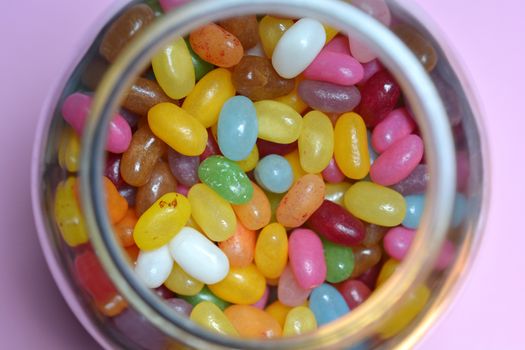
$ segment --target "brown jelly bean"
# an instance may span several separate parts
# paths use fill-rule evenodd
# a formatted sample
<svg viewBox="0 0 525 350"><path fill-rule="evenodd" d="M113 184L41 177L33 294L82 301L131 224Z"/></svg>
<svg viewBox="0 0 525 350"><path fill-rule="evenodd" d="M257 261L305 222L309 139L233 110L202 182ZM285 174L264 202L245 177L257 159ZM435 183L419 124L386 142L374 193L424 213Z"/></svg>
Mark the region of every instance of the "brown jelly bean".
<svg viewBox="0 0 525 350"><path fill-rule="evenodd" d="M386 233L388 229L385 227L373 224L367 224L365 228L365 236L362 242L361 243L363 246L368 247L374 246L380 243Z"/></svg>
<svg viewBox="0 0 525 350"><path fill-rule="evenodd" d="M369 247L360 246L356 247L352 247L354 254L355 263L351 278L354 278L358 277L375 265L381 260L382 254L382 249L377 245Z"/></svg>
<svg viewBox="0 0 525 350"><path fill-rule="evenodd" d="M133 113L143 116L147 116L149 109L157 104L164 102L175 102L167 96L155 81L143 78L138 78L131 87L123 103L123 107Z"/></svg>
<svg viewBox="0 0 525 350"><path fill-rule="evenodd" d="M88 62L87 66L81 76L81 81L83 85L90 89L94 91L98 86L109 66L106 60L98 56L92 59L92 60Z"/></svg>
<svg viewBox="0 0 525 350"><path fill-rule="evenodd" d="M419 60L428 72L430 72L434 69L436 65L438 60L438 56L434 48L429 41L425 38L413 28L409 26L400 24L392 28L393 32L405 43Z"/></svg>
<svg viewBox="0 0 525 350"><path fill-rule="evenodd" d="M247 15L245 16L240 16L231 18L218 22L219 25L232 34L238 38L242 45L245 50L249 49L253 47L258 43L259 39L258 28L258 24L257 19L255 15Z"/></svg>
<svg viewBox="0 0 525 350"><path fill-rule="evenodd" d="M158 199L163 195L167 193L176 191L177 183L168 165L165 161L160 160L156 163L149 180L146 184L138 188L136 196L136 207L135 205L136 213L140 216L145 211Z"/></svg>

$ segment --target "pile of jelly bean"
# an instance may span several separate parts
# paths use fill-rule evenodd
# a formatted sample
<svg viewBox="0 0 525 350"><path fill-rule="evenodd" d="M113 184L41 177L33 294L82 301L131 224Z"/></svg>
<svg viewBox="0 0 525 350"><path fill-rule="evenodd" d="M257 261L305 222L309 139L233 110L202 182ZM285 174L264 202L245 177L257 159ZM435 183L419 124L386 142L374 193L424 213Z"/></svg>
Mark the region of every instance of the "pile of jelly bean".
<svg viewBox="0 0 525 350"><path fill-rule="evenodd" d="M167 300L167 304L209 330L231 336L267 338L304 334L339 318L365 301L374 289L389 277L406 255L417 229L424 204L424 192L429 178L424 159L424 146L410 111L403 104L400 88L392 76L363 44L311 18L293 19L254 15L233 18L206 25L176 40L152 57L151 69L135 80L124 99L121 112L109 124L107 163L104 180L108 217L139 278ZM101 312L116 319L126 310L126 301L117 293L89 246L78 200L77 179L73 174L56 189L55 214L65 242L76 248L75 271L80 284L86 289ZM109 27L100 44L98 66L113 62L128 41L156 18L154 11L146 4L131 6ZM72 174L78 169L79 142L92 100L90 93L76 92L66 97L61 109L64 119L75 131L68 130L59 146L59 163ZM383 336L394 335L414 318L428 300L428 289L423 285L385 330ZM391 16L383 1L353 1L354 5L363 7L387 26ZM429 45L419 56L429 71L436 65L435 52ZM453 256L453 245L446 243L437 266L444 270ZM98 78L92 66L82 83L95 90ZM164 9L177 1L164 1Z"/></svg>

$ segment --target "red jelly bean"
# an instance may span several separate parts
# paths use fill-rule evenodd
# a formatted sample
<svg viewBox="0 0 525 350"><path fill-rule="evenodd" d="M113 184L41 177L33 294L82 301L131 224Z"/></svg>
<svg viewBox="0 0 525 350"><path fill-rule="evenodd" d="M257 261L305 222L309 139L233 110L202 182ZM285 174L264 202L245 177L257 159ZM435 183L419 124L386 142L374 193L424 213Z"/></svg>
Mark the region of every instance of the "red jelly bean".
<svg viewBox="0 0 525 350"><path fill-rule="evenodd" d="M126 184L122 178L120 174L120 170L121 154L107 153L106 166L104 171L104 175L118 188Z"/></svg>
<svg viewBox="0 0 525 350"><path fill-rule="evenodd" d="M382 267L382 263L378 263L361 274L358 278L358 280L362 282L372 290L374 290L380 272Z"/></svg>
<svg viewBox="0 0 525 350"><path fill-rule="evenodd" d="M222 154L218 145L210 129L208 129L208 138L207 143L205 149L201 155L199 157L201 162L208 158L209 157L215 155L222 155Z"/></svg>
<svg viewBox="0 0 525 350"><path fill-rule="evenodd" d="M337 288L345 300L350 309L352 310L361 304L370 296L371 292L370 288L366 284L359 280L348 279L340 284Z"/></svg>
<svg viewBox="0 0 525 350"><path fill-rule="evenodd" d="M280 144L269 141L258 139L257 144L259 155L261 159L266 156L271 154L275 154L283 156L292 152L297 148L297 141L287 144Z"/></svg>
<svg viewBox="0 0 525 350"><path fill-rule="evenodd" d="M118 293L100 264L98 259L94 252L88 250L76 257L75 262L75 267L77 278L82 286L93 298L96 302L105 303L114 297Z"/></svg>

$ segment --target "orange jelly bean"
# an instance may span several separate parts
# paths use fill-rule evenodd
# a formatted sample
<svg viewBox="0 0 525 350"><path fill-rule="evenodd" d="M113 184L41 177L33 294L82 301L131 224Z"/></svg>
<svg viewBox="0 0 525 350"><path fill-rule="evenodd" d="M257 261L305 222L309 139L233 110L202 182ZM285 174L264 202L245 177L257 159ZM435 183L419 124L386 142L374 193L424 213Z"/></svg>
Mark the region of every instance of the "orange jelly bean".
<svg viewBox="0 0 525 350"><path fill-rule="evenodd" d="M128 304L124 298L119 294L117 294L107 302L96 302L97 309L105 316L112 317L116 316L122 312L126 309Z"/></svg>
<svg viewBox="0 0 525 350"><path fill-rule="evenodd" d="M135 244L133 237L133 231L137 221L138 217L134 209L129 207L127 211L123 218L113 226L115 232L123 248L124 247L129 247Z"/></svg>
<svg viewBox="0 0 525 350"><path fill-rule="evenodd" d="M238 38L221 27L213 23L212 23L197 29L190 33L190 43L194 52L205 61L220 67L232 67L238 63L242 58L244 54L244 50L241 43Z"/></svg>
<svg viewBox="0 0 525 350"><path fill-rule="evenodd" d="M233 208L239 220L247 229L254 230L260 229L268 224L271 218L271 208L269 200L265 193L258 185L251 181L253 188L253 195L250 201L241 205L232 205Z"/></svg>
<svg viewBox="0 0 525 350"><path fill-rule="evenodd" d="M224 241L219 242L219 247L225 254L228 258L231 267L244 267L250 265L254 258L256 235L255 231L247 229L241 222L237 221L236 230L233 236Z"/></svg>
<svg viewBox="0 0 525 350"><path fill-rule="evenodd" d="M233 325L241 337L250 338L264 338L268 339L282 336L282 328L278 322L268 313L255 307L248 305L231 305L225 309L224 313Z"/></svg>
<svg viewBox="0 0 525 350"><path fill-rule="evenodd" d="M287 316L289 312L293 307L282 304L280 301L277 300L273 302L273 303L266 307L265 311L273 317L280 324L281 328L284 327L285 321Z"/></svg>
<svg viewBox="0 0 525 350"><path fill-rule="evenodd" d="M105 190L105 195L108 214L111 223L116 223L120 221L125 216L128 209L128 203L124 197L120 195L116 187L107 177L103 177L104 186Z"/></svg>

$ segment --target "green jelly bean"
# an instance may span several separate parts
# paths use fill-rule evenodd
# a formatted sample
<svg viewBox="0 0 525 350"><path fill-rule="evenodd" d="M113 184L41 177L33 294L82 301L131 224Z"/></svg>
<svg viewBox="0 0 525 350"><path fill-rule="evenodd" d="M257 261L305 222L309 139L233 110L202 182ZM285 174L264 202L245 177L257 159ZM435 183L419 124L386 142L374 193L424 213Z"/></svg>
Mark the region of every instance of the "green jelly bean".
<svg viewBox="0 0 525 350"><path fill-rule="evenodd" d="M201 59L192 49L188 38L186 36L185 40L191 56L193 65L194 66L195 74L196 81L200 80L201 78L213 69L216 67L212 64Z"/></svg>
<svg viewBox="0 0 525 350"><path fill-rule="evenodd" d="M185 300L192 305L195 306L201 302L206 301L211 302L223 310L231 304L227 302L213 294L210 289L205 285L198 294L191 296L185 296L179 295L179 297Z"/></svg>
<svg viewBox="0 0 525 350"><path fill-rule="evenodd" d="M199 177L202 182L207 185L220 195L224 199L233 204L244 204L250 201L253 195L253 187L248 177L238 164L222 156L210 156L199 165L198 173Z"/></svg>
<svg viewBox="0 0 525 350"><path fill-rule="evenodd" d="M164 14L163 10L162 9L158 0L145 0L145 2L153 11L156 17L158 17Z"/></svg>
<svg viewBox="0 0 525 350"><path fill-rule="evenodd" d="M331 283L337 283L348 279L351 275L354 269L355 261L353 252L351 248L337 244L325 239L322 239L324 253L327 269L327 273L326 280Z"/></svg>

